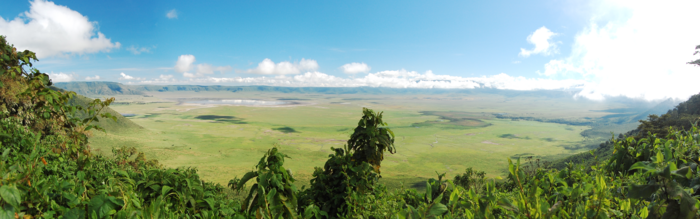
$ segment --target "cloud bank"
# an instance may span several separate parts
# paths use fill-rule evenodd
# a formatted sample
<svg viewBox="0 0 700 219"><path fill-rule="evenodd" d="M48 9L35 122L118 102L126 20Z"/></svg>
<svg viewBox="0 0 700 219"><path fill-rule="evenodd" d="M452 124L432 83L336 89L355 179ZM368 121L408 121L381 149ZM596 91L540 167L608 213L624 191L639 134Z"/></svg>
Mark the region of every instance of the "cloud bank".
<svg viewBox="0 0 700 219"><path fill-rule="evenodd" d="M292 76L282 75L268 77L264 76L258 77L213 77L191 78L184 80L177 80L170 77L166 79L162 77L150 80L144 80L137 82L144 84L170 84L174 83L201 84L255 85L298 87L381 87L394 88L463 89L486 88L519 90L558 89L581 89L586 85L586 81L576 80L535 79L520 77L513 77L503 73L486 77L464 77L434 74L431 70L421 74L415 71L397 70L370 73L362 78L342 78L315 71Z"/></svg>
<svg viewBox="0 0 700 219"><path fill-rule="evenodd" d="M232 67L228 66L214 66L205 63L196 65L192 64L196 61L195 55L186 54L188 55L181 55L178 59L175 66L174 65L174 70L179 73L182 73L184 77L191 78L202 77L212 74L216 71L222 74L232 70ZM196 70L194 72L190 71L194 69Z"/></svg>
<svg viewBox="0 0 700 219"><path fill-rule="evenodd" d="M21 14L13 20L6 20L0 16L0 32L20 50L30 50L35 52L40 59L45 57L58 56L65 56L75 54L82 54L102 52L108 52L121 46L119 42L114 43L102 33L96 31L96 22L88 20L87 17L65 6L56 5L52 2L41 0L30 1L30 10Z"/></svg>
<svg viewBox="0 0 700 219"><path fill-rule="evenodd" d="M55 83L58 82L68 82L73 81L79 76L74 73L69 74L60 72L61 73L56 73L50 72L52 73L46 73L48 74L51 81Z"/></svg>
<svg viewBox="0 0 700 219"><path fill-rule="evenodd" d="M268 75L275 75L298 74L307 70L313 71L318 69L319 65L315 60L307 59L302 58L300 62L296 63L292 63L287 61L276 63L267 58L260 62L256 68L246 70L247 73L259 74Z"/></svg>
<svg viewBox="0 0 700 219"><path fill-rule="evenodd" d="M567 57L548 61L540 75L555 77L582 78L590 82L578 95L592 99L602 99L608 96L624 96L651 100L655 99L674 98L685 99L699 91L697 84L700 79L700 68L685 63L693 59L693 52L696 45L700 44L700 31L697 27L696 9L700 7L700 1L672 1L663 3L643 1L598 2L595 12L586 27L576 35L571 54Z"/></svg>

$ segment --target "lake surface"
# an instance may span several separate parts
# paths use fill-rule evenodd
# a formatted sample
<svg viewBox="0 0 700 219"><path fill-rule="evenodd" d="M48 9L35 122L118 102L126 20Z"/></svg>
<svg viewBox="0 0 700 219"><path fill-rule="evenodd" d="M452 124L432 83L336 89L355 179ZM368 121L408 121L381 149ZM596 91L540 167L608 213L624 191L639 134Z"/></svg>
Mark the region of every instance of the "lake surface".
<svg viewBox="0 0 700 219"><path fill-rule="evenodd" d="M265 106L286 105L295 104L294 102L280 101L270 101L256 100L234 99L210 99L206 100L192 100L184 101L184 103L198 104L217 105L236 105L257 106Z"/></svg>

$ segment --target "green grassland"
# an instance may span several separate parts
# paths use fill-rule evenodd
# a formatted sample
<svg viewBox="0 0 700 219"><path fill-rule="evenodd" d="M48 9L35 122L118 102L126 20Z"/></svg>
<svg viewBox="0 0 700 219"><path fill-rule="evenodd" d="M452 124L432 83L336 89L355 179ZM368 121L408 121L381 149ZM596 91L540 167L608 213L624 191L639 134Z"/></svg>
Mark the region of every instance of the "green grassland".
<svg viewBox="0 0 700 219"><path fill-rule="evenodd" d="M136 114L128 118L142 128L119 132L95 133L91 138L91 147L100 153L109 153L112 147L135 146L168 167L190 166L197 167L203 179L225 184L233 178L251 170L266 151L275 145L291 157L284 165L294 172L298 185L307 184L315 167L322 167L333 147L342 147L361 117L362 106L384 112L384 118L396 135L397 154L386 155L382 168L383 181L393 187L403 182L407 187L436 175L434 170L447 173L449 178L461 173L468 167L486 171L489 177L503 176L508 157L531 156L553 159L589 150L581 133L589 127L530 121L518 121L494 118L494 113L524 116L573 119L604 116L609 114L600 110L624 107L624 105L559 98L515 97L488 94L470 95L465 94L429 95L365 95L291 94L268 92L188 92L147 92L145 96L133 95L116 96L118 103L110 107L122 114ZM296 105L271 107L196 105L181 104L184 100L205 98L284 100L300 103Z"/></svg>

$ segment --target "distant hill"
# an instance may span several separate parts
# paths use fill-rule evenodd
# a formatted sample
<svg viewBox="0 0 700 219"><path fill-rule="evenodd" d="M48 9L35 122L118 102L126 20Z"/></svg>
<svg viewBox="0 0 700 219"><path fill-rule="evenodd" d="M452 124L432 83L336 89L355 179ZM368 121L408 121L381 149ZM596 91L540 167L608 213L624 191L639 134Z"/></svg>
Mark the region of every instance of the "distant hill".
<svg viewBox="0 0 700 219"><path fill-rule="evenodd" d="M73 91L81 95L89 96L94 95L143 95L143 91L135 90L130 86L124 85L120 83L114 82L60 82L58 83L53 83L55 87L65 90Z"/></svg>
<svg viewBox="0 0 700 219"><path fill-rule="evenodd" d="M410 88L359 87L286 87L264 86L233 86L211 85L206 86L202 85L126 85L115 82L86 82L65 82L55 83L54 86L63 89L73 91L82 95L119 95L124 94L141 95L145 92L159 92L192 91L196 92L205 91L247 92L268 92L291 93L345 94L424 94L428 95L433 94L493 94L502 95L508 97L533 96L553 98L570 98L577 92L572 90L535 90L529 91L507 90L488 88L464 89L442 89L436 88L432 89Z"/></svg>

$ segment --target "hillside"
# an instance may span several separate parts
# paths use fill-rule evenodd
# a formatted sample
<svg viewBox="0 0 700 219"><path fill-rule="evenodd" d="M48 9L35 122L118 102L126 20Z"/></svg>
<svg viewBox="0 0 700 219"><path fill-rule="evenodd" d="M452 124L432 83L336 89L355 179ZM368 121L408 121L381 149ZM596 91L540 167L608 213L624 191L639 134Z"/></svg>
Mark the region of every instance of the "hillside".
<svg viewBox="0 0 700 219"><path fill-rule="evenodd" d="M94 123L105 129L106 132L117 133L132 130L138 130L143 128L130 120L126 118L118 112L109 107L105 107L101 113L108 113L116 117L118 119L115 121L111 119L101 118L100 117L98 122ZM93 99L86 97L82 95L78 94L73 98L68 101L68 104L74 106L79 106L87 108L89 104ZM61 91L65 91L65 89L60 88L56 86L49 87L54 90ZM85 118L84 113L78 112L78 117Z"/></svg>
<svg viewBox="0 0 700 219"><path fill-rule="evenodd" d="M639 119L640 124L635 128L624 133L614 132L612 133L620 133L613 137L619 140L631 137L639 139L654 135L658 137L666 137L669 133L669 126L677 130L689 130L693 124L697 124L698 119L700 116L700 94L696 94L686 101L680 103L671 109L662 114L660 112L669 105L673 104L673 101L669 99L641 114L631 114L624 118L625 120L634 119ZM568 162L572 162L589 166L593 165L597 156L599 162L609 159L612 155L614 143L609 140L600 144L593 154L587 153L583 153L575 155L553 162L554 167L558 169L564 168ZM607 135L607 139L611 138L610 131L603 126L588 130L583 132L593 136L602 136ZM649 116L642 117L645 113Z"/></svg>
<svg viewBox="0 0 700 219"><path fill-rule="evenodd" d="M117 118L116 122L115 120L105 118L101 118L96 124L104 128L106 132L111 133L116 133L128 131L133 131L143 129L142 127L121 115L121 114L109 107L107 107L100 113L109 113ZM77 95L77 96L70 100L68 104L75 105L80 105L86 108L92 99L86 97L81 95Z"/></svg>
<svg viewBox="0 0 700 219"><path fill-rule="evenodd" d="M55 87L66 90L73 91L81 95L89 96L94 95L102 95L106 96L115 95L142 95L143 92L133 89L132 87L115 82L94 82L85 81L81 82L61 82L53 84Z"/></svg>

